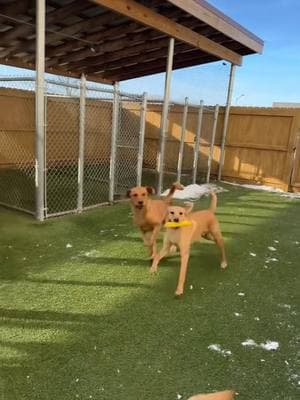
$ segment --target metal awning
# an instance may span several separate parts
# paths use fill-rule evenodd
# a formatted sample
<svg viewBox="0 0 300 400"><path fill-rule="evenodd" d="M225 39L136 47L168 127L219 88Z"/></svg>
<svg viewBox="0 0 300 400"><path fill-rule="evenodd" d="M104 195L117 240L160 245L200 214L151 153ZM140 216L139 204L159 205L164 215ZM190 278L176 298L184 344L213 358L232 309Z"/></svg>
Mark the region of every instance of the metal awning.
<svg viewBox="0 0 300 400"><path fill-rule="evenodd" d="M93 0L48 0L46 12L46 72L75 77L79 77L84 73L89 80L110 83L135 78L165 71L168 45L170 37L175 37L173 69L177 69L222 60L238 65L242 63L242 56L262 52L263 41L229 18L202 0L171 0L167 1L149 0ZM36 13L36 2L32 0L0 0L0 64L32 69L35 69L36 37L35 17Z"/></svg>

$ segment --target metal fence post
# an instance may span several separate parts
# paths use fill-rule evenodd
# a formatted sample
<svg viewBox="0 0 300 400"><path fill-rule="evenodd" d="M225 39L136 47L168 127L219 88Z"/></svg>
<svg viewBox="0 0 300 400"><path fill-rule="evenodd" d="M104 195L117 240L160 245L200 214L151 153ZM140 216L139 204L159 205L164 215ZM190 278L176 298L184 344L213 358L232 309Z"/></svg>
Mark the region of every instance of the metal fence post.
<svg viewBox="0 0 300 400"><path fill-rule="evenodd" d="M181 139L180 144L178 157L177 172L177 181L180 182L181 176L182 167L184 148L185 138L186 128L188 109L188 97L185 98L185 103L183 113L182 126L181 135Z"/></svg>
<svg viewBox="0 0 300 400"><path fill-rule="evenodd" d="M230 75L229 80L228 89L224 119L223 129L222 133L221 150L219 163L218 176L218 180L221 180L223 165L224 167L225 152L225 148L226 138L228 126L229 116L232 97L233 89L234 78L235 74L236 66L237 65L231 64Z"/></svg>
<svg viewBox="0 0 300 400"><path fill-rule="evenodd" d="M212 137L211 138L210 150L208 160L208 168L206 182L209 183L210 179L211 167L213 156L214 146L215 142L216 130L217 126L219 109L219 105L216 105L215 108L213 119Z"/></svg>
<svg viewBox="0 0 300 400"><path fill-rule="evenodd" d="M165 158L165 148L167 132L168 124L168 115L170 92L170 84L173 64L174 46L174 42L175 42L174 38L170 38L169 42L167 64L165 80L164 99L163 105L161 122L160 131L160 147L157 159L157 166L158 178L157 193L161 195L163 183L163 177Z"/></svg>
<svg viewBox="0 0 300 400"><path fill-rule="evenodd" d="M85 123L86 101L86 79L83 73L80 80L80 102L79 125L79 143L78 166L78 187L77 210L78 212L82 212L83 206L83 191L84 169L84 157L85 135Z"/></svg>
<svg viewBox="0 0 300 400"><path fill-rule="evenodd" d="M111 149L110 161L109 184L109 202L114 202L115 184L116 158L117 144L117 140L119 124L119 84L117 81L114 85L113 105L112 114L112 126Z"/></svg>
<svg viewBox="0 0 300 400"><path fill-rule="evenodd" d="M198 167L199 153L200 142L202 125L203 115L204 103L202 99L200 102L200 106L198 110L198 115L197 126L195 142L194 149L193 168L193 174L192 183L194 184L196 183Z"/></svg>
<svg viewBox="0 0 300 400"><path fill-rule="evenodd" d="M140 122L139 143L138 155L137 172L137 186L141 186L142 180L143 158L144 150L145 128L146 121L147 103L147 94L145 91L143 94L143 100L141 105Z"/></svg>
<svg viewBox="0 0 300 400"><path fill-rule="evenodd" d="M44 145L45 147L45 80L44 76L45 72L45 28L46 0L41 0L37 2L36 23L36 79L35 102L35 121L36 126L35 141L35 180L36 202L36 218L41 221L43 221L45 217L45 188L44 184L45 162Z"/></svg>

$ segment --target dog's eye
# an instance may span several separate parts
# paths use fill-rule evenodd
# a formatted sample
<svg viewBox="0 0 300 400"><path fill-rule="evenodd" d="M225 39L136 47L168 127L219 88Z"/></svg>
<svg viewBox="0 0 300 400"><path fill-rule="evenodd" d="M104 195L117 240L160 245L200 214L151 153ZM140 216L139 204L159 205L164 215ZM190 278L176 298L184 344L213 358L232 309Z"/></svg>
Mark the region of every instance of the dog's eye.
<svg viewBox="0 0 300 400"><path fill-rule="evenodd" d="M136 192L135 194L133 194L134 197L138 197L137 196Z"/></svg>
<svg viewBox="0 0 300 400"><path fill-rule="evenodd" d="M144 194L143 192L142 196L146 196L145 192Z"/></svg>
<svg viewBox="0 0 300 400"><path fill-rule="evenodd" d="M174 211L170 211L170 214L174 215Z"/></svg>
<svg viewBox="0 0 300 400"><path fill-rule="evenodd" d="M183 215L183 212L180 212L179 215Z"/></svg>

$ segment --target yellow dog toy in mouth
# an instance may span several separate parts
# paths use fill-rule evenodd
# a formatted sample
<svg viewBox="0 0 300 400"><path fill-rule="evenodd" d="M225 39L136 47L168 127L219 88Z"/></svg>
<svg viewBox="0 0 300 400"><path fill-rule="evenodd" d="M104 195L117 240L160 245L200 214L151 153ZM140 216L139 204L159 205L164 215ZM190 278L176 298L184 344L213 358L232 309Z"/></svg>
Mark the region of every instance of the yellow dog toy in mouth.
<svg viewBox="0 0 300 400"><path fill-rule="evenodd" d="M192 221L186 220L185 220L181 222L166 222L164 226L164 227L169 228L175 228L191 226L192 225Z"/></svg>

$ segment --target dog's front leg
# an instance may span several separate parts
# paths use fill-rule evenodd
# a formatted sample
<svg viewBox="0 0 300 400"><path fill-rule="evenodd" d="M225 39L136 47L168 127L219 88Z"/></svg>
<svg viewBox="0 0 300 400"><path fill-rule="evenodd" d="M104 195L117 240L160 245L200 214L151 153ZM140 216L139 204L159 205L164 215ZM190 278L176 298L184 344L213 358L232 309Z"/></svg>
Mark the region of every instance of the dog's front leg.
<svg viewBox="0 0 300 400"><path fill-rule="evenodd" d="M152 273L156 273L157 271L158 265L161 259L170 253L171 244L169 241L165 240L162 248L161 251L154 256L151 268L150 267L150 272Z"/></svg>
<svg viewBox="0 0 300 400"><path fill-rule="evenodd" d="M151 252L151 257L153 260L157 253L157 241L158 237L161 227L160 225L156 225L153 230L151 236L150 240Z"/></svg>
<svg viewBox="0 0 300 400"><path fill-rule="evenodd" d="M149 253L149 257L151 257L153 252L151 243L152 231L148 231L144 232L142 229L141 231L144 244L148 249Z"/></svg>
<svg viewBox="0 0 300 400"><path fill-rule="evenodd" d="M181 248L180 250L181 262L179 276L177 287L175 292L175 296L180 296L183 294L184 290L184 286L186 278L187 270L188 266L189 254L190 253L189 248Z"/></svg>

